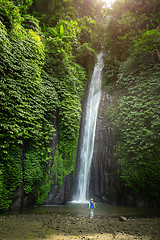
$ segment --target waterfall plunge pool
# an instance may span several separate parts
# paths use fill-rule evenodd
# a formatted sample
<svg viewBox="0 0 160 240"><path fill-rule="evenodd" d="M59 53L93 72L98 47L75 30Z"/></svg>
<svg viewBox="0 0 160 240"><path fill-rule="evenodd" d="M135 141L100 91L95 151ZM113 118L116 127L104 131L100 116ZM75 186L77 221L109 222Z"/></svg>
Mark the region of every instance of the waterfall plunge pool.
<svg viewBox="0 0 160 240"><path fill-rule="evenodd" d="M135 217L160 217L160 208L139 207L132 207L118 206L107 204L101 203L97 203L96 206L95 213L95 217L117 217L121 216L137 218ZM21 213L26 214L32 213L33 214L43 214L48 213L60 215L64 216L64 215L81 217L85 217L90 216L90 211L88 208L88 203L83 204L77 203L65 203L67 204L59 205L50 205L40 206L28 209L25 209L21 211Z"/></svg>

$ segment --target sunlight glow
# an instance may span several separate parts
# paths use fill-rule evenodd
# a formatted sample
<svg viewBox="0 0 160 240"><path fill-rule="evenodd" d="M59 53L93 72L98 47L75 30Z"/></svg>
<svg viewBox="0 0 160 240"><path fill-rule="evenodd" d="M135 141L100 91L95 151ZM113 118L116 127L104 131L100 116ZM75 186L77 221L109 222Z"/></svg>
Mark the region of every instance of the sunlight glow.
<svg viewBox="0 0 160 240"><path fill-rule="evenodd" d="M111 7L112 3L116 0L103 0L104 3L106 3L107 7Z"/></svg>

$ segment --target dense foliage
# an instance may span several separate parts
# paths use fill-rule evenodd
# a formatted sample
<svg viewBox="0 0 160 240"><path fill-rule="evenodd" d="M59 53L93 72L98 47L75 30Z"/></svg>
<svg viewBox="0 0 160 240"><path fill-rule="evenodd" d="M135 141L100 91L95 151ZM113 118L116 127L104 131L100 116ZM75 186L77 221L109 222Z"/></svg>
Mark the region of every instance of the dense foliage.
<svg viewBox="0 0 160 240"><path fill-rule="evenodd" d="M44 46L38 34L31 29L24 29L21 24L22 19L21 19L18 8L14 7L9 1L1 2L1 32L0 45L1 49L0 58L1 65L0 69L1 81L1 138L1 158L1 195L0 208L8 208L11 201L10 197L20 184L23 184L24 192L28 194L33 191L37 183L42 179L45 166L50 160L49 150L47 146L49 140L52 136L52 132L54 131L53 124L47 119L46 110L48 106L48 100L44 90L46 88L46 84L42 79L41 73L44 62ZM56 105L58 104L56 93L52 89L52 98L54 103L52 106L52 112L55 112ZM7 32L6 25L6 18L7 16L10 27Z"/></svg>
<svg viewBox="0 0 160 240"><path fill-rule="evenodd" d="M0 153L1 157L0 168L0 209L6 209L10 206L14 192L20 187L22 187L25 195L33 194L38 205L42 203L50 190L50 186L55 182L62 186L63 184L63 177L73 171L75 167L76 151L79 129L79 125L81 110L81 101L84 91L86 76L86 72L81 66L76 63L76 59L72 53L81 45L79 41L80 33L80 29L77 22L72 20L68 21L64 20L57 21L56 27L44 26L44 32L40 29L38 21L32 16L26 14L26 10L32 1L27 1L25 6L23 2L17 1L13 2L19 6L19 8L15 6L9 1L1 1L0 10L0 49L1 64L0 68L1 82L1 149ZM55 127L58 123L59 138L55 154L55 161L53 161L54 153L52 149L52 145L54 137ZM20 12L25 13L22 18Z"/></svg>
<svg viewBox="0 0 160 240"><path fill-rule="evenodd" d="M159 124L160 111L159 104L159 92L160 88L159 79L159 71L160 67L159 60L160 43L159 20L159 13L157 9L159 5L158 1L118 1L114 3L113 8L110 12L110 18L108 22L104 44L108 54L106 58L105 71L105 82L104 87L111 92L116 94L117 102L117 106L110 110L110 116L115 125L117 140L116 154L119 164L119 172L121 177L124 181L125 185L139 193L145 199L153 203L159 203L160 195L159 185L160 181L159 170L160 172L160 160L159 141L160 143Z"/></svg>
<svg viewBox="0 0 160 240"><path fill-rule="evenodd" d="M52 184L58 184L61 188L63 184L63 177L75 170L76 153L81 112L81 101L95 61L95 53L103 48L106 53L103 87L110 93L116 95L117 103L111 111L110 115L115 127L117 143L116 154L119 164L119 173L125 184L139 193L146 199L152 202L159 202L160 196L159 186L160 182L159 172L160 168L158 143L160 139L159 130L159 69L160 49L159 14L158 10L160 6L158 0L116 0L111 9L106 8L103 0L16 0L12 1L6 0L0 0L0 92L1 98L0 105L1 109L0 116L1 121L0 138L0 209L8 209L11 204L15 194L20 188L22 192L22 197L27 197L31 195L31 199L38 204L42 204L49 192Z"/></svg>

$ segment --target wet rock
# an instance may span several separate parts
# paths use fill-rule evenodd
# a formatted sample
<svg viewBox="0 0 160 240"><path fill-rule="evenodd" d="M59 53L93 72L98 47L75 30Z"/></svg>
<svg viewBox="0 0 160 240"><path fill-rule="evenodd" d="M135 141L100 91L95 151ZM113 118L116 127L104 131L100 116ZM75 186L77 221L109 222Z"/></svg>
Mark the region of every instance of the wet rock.
<svg viewBox="0 0 160 240"><path fill-rule="evenodd" d="M117 188L118 190L119 178L117 173L116 175L118 164L117 166L117 161L114 156L115 150L115 137L113 131L113 126L108 117L104 114L114 103L114 97L109 95L104 91L103 91L98 113L96 129L95 138L94 150L92 163L91 168L90 192L90 195L94 196L95 201L110 202L114 203L118 201L118 193Z"/></svg>
<svg viewBox="0 0 160 240"><path fill-rule="evenodd" d="M49 205L57 204L61 204L70 200L72 192L73 184L73 172L71 173L67 176L66 175L63 179L63 187L61 188L60 189L59 185L55 185L51 187L51 190L47 198L44 202L44 204Z"/></svg>
<svg viewBox="0 0 160 240"><path fill-rule="evenodd" d="M123 222L127 221L127 218L123 216L122 216L118 218L120 219L119 220Z"/></svg>

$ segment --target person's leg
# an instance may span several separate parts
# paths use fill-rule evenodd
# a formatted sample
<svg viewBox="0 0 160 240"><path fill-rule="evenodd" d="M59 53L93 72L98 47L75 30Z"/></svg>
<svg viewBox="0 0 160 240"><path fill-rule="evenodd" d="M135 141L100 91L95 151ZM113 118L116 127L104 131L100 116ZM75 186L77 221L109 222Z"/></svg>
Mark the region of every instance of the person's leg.
<svg viewBox="0 0 160 240"><path fill-rule="evenodd" d="M94 213L93 214L93 209L91 209L91 217L93 217Z"/></svg>

